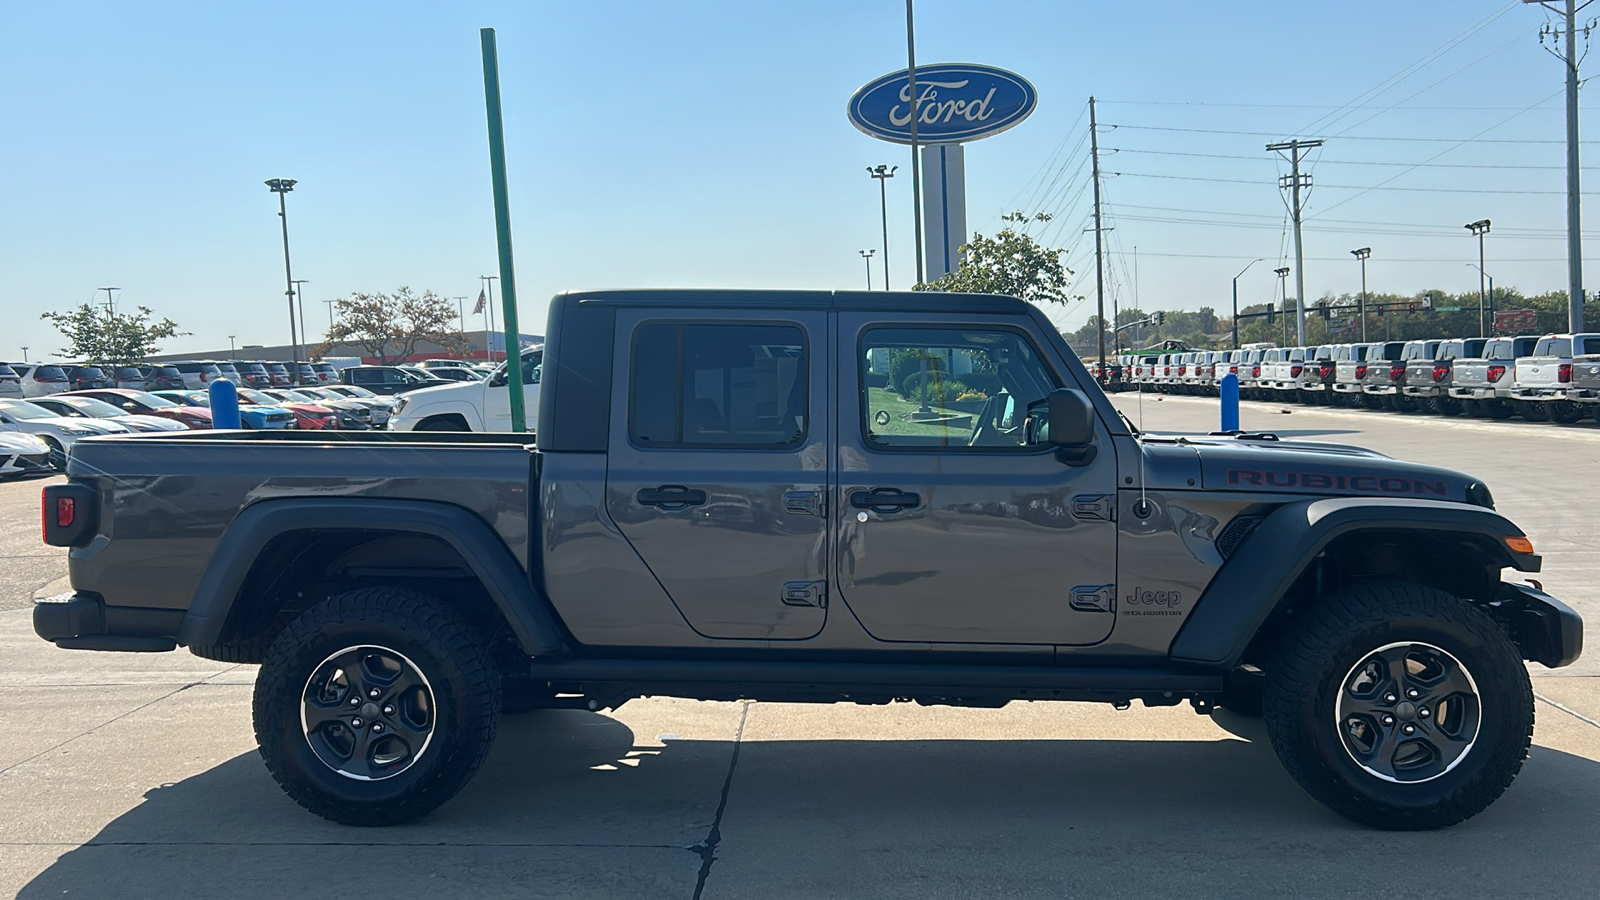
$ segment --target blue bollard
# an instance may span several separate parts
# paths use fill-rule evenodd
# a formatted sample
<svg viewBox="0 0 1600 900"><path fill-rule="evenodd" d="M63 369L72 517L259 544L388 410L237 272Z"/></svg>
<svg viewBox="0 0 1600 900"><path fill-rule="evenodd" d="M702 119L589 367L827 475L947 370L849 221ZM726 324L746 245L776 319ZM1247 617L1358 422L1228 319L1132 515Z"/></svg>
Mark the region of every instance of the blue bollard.
<svg viewBox="0 0 1600 900"><path fill-rule="evenodd" d="M1239 381L1237 375L1232 372L1224 375L1220 383L1221 413L1221 432L1235 432L1240 430L1239 403Z"/></svg>
<svg viewBox="0 0 1600 900"><path fill-rule="evenodd" d="M239 407L237 389L231 381L225 378L212 380L208 389L209 400L212 417L213 429L240 429L242 425Z"/></svg>

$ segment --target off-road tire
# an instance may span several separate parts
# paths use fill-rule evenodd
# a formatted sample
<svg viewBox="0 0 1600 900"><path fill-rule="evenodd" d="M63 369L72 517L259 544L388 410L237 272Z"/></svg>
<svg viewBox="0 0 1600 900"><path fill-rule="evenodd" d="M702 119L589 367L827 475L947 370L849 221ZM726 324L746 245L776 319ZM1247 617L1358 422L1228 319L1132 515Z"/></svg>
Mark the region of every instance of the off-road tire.
<svg viewBox="0 0 1600 900"><path fill-rule="evenodd" d="M1430 587L1400 581L1359 584L1312 604L1288 630L1268 666L1263 700L1265 721L1272 744L1289 774L1310 794L1336 812L1359 823L1386 830L1424 830L1452 826L1482 811L1503 793L1517 775L1528 752L1534 720L1532 689L1519 653L1498 623L1465 601ZM1349 672L1380 647L1413 642L1442 649L1466 668L1475 682L1480 713L1475 739L1453 767L1426 780L1403 782L1384 781L1359 765L1342 741L1336 705Z"/></svg>
<svg viewBox="0 0 1600 900"><path fill-rule="evenodd" d="M253 638L213 645L190 645L188 649L196 656L206 659L229 663L246 664L256 664L263 661L270 643L264 635Z"/></svg>
<svg viewBox="0 0 1600 900"><path fill-rule="evenodd" d="M307 810L338 823L366 826L395 825L419 818L453 797L471 778L487 754L495 736L502 698L501 677L483 633L457 612L433 597L399 588L366 588L334 596L300 615L274 639L257 678L253 708L256 737L267 767L285 792ZM302 701L314 672L343 649L371 644L404 656L425 677L433 696L431 737L412 763L397 774L377 780L355 780L328 766L314 751L301 722Z"/></svg>

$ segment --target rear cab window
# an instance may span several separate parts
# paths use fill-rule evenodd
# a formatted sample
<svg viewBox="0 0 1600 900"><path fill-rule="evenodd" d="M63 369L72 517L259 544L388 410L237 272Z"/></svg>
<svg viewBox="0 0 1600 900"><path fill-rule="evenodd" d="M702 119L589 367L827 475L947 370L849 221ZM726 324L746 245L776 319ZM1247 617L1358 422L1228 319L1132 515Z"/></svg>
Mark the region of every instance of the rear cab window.
<svg viewBox="0 0 1600 900"><path fill-rule="evenodd" d="M808 433L808 359L804 332L795 325L666 323L641 324L633 338L628 434L635 446L645 449L727 448L788 450L804 442Z"/></svg>

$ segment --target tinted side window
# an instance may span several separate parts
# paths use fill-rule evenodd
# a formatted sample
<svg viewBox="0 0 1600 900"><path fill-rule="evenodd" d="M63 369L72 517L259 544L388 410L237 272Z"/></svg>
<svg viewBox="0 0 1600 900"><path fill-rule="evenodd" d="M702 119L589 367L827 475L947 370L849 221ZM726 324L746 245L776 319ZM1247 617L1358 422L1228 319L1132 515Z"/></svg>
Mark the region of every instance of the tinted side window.
<svg viewBox="0 0 1600 900"><path fill-rule="evenodd" d="M649 448L729 447L771 449L797 446L807 434L807 354L802 330L788 325L652 324L641 327L635 334L630 396L630 435L636 444Z"/></svg>
<svg viewBox="0 0 1600 900"><path fill-rule="evenodd" d="M364 369L356 369L351 372L351 379L354 384L367 384L380 383L381 379L378 373L372 370Z"/></svg>
<svg viewBox="0 0 1600 900"><path fill-rule="evenodd" d="M1583 355L1600 354L1600 337L1589 336L1579 340L1575 355Z"/></svg>

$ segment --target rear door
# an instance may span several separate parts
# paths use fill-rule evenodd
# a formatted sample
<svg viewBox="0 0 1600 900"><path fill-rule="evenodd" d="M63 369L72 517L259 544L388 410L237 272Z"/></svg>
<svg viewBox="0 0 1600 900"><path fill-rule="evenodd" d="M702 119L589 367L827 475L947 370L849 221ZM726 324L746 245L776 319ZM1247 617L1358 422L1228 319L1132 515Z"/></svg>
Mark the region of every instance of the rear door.
<svg viewBox="0 0 1600 900"><path fill-rule="evenodd" d="M1059 386L1085 389L1008 317L922 315L929 324L909 327L869 312L838 313L838 485L837 580L840 596L870 635L884 641L1066 645L1098 644L1113 630L1116 601L1116 456L1103 422L1098 425L1098 454L1087 466L1065 465L1050 446L1028 444L1024 426L1029 406Z"/></svg>
<svg viewBox="0 0 1600 900"><path fill-rule="evenodd" d="M619 311L617 319L606 502L609 515L697 633L713 638L794 640L812 637L822 628L832 596L826 579L830 423L827 310L785 312L673 308Z"/></svg>

